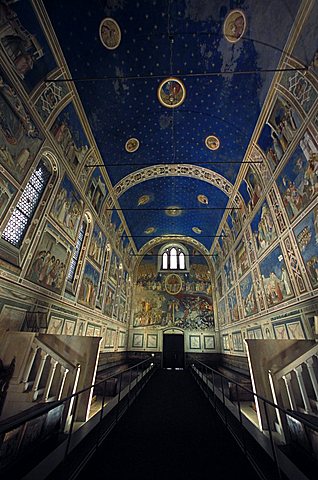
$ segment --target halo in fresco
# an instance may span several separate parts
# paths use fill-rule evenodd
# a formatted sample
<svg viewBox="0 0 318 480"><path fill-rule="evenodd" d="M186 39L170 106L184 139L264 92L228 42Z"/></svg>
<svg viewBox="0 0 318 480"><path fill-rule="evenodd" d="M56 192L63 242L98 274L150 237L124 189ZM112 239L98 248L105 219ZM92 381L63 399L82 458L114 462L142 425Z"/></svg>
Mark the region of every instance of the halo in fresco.
<svg viewBox="0 0 318 480"><path fill-rule="evenodd" d="M186 95L186 90L184 84L180 80L176 78L170 77L170 78L163 80L160 84L157 92L158 98L161 104L166 107L171 108L175 108L179 106L184 102Z"/></svg>
<svg viewBox="0 0 318 480"><path fill-rule="evenodd" d="M116 49L119 45L121 41L121 32L120 28L118 24L114 19L110 18L104 18L100 24L99 31L100 39L103 45L108 49L112 50Z"/></svg>
<svg viewBox="0 0 318 480"><path fill-rule="evenodd" d="M208 135L205 140L205 144L207 148L213 151L219 149L220 145L220 140L214 135Z"/></svg>
<svg viewBox="0 0 318 480"><path fill-rule="evenodd" d="M199 194L197 197L197 200L201 203L207 205L208 205L209 201L207 196L203 194Z"/></svg>
<svg viewBox="0 0 318 480"><path fill-rule="evenodd" d="M128 139L125 145L125 148L128 153L133 153L139 149L140 143L138 139L136 138L132 138Z"/></svg>
<svg viewBox="0 0 318 480"><path fill-rule="evenodd" d="M236 43L241 39L245 32L247 24L245 14L240 10L234 10L229 13L224 22L223 31L225 37L228 42L232 43Z"/></svg>
<svg viewBox="0 0 318 480"><path fill-rule="evenodd" d="M182 280L180 276L176 274L171 274L166 277L165 282L165 288L167 292L168 293L172 295L176 295L181 291L182 287Z"/></svg>
<svg viewBox="0 0 318 480"><path fill-rule="evenodd" d="M170 206L165 209L165 211L166 215L172 217L180 216L182 211L179 206Z"/></svg>

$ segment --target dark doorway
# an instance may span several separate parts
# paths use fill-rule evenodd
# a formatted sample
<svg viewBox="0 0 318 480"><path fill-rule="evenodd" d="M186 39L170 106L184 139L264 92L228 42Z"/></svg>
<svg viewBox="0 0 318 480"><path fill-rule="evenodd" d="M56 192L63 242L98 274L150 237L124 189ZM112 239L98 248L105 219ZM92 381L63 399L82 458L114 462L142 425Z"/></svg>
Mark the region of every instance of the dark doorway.
<svg viewBox="0 0 318 480"><path fill-rule="evenodd" d="M183 334L163 334L163 368L184 368L184 338Z"/></svg>

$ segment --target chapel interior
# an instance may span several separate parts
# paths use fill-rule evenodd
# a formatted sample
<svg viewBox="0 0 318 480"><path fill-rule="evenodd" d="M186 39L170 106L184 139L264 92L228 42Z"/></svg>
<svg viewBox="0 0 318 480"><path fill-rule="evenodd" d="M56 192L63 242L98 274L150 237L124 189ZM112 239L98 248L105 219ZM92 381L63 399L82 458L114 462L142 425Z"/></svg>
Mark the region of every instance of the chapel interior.
<svg viewBox="0 0 318 480"><path fill-rule="evenodd" d="M235 467L245 472L245 478L314 479L318 464L318 87L318 0L0 0L0 472L5 478L58 479L89 478L93 463L106 475L105 451L116 466L107 473L143 478L204 478L205 448L214 450L213 465L220 478L232 478ZM154 467L152 453L157 449L164 424L166 449L174 448L173 456ZM149 452L138 462L117 459L119 448ZM191 437L201 438L206 447L189 447ZM189 467L186 457L198 458ZM211 427L210 410L216 418Z"/></svg>

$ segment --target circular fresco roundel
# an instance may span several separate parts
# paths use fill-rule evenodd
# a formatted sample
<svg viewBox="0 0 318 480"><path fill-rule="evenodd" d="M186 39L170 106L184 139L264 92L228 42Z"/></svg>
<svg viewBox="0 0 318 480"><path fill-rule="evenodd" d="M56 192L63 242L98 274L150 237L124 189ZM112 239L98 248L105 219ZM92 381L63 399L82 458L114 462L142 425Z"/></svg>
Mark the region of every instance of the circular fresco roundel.
<svg viewBox="0 0 318 480"><path fill-rule="evenodd" d="M220 141L215 135L211 135L207 137L206 136L205 143L206 147L211 150L217 150L220 146Z"/></svg>
<svg viewBox="0 0 318 480"><path fill-rule="evenodd" d="M162 81L159 86L157 94L160 102L163 106L170 108L175 108L181 105L185 99L186 93L185 87L183 83L179 79L171 77Z"/></svg>
<svg viewBox="0 0 318 480"><path fill-rule="evenodd" d="M180 276L176 274L171 274L166 277L165 282L165 288L167 293L172 295L176 295L181 291L182 287L182 280Z"/></svg>
<svg viewBox="0 0 318 480"><path fill-rule="evenodd" d="M179 216L181 215L182 211L179 206L170 206L165 209L165 211L166 215L170 217L174 217Z"/></svg>
<svg viewBox="0 0 318 480"><path fill-rule="evenodd" d="M226 40L231 43L236 43L241 39L245 32L247 23L246 18L244 14L241 10L232 10L227 16L224 22L223 30Z"/></svg>
<svg viewBox="0 0 318 480"><path fill-rule="evenodd" d="M118 24L114 19L110 18L104 18L100 24L99 31L100 39L103 45L108 49L112 50L116 49L119 45L121 40L121 32L120 28Z"/></svg>
<svg viewBox="0 0 318 480"><path fill-rule="evenodd" d="M128 140L127 141L125 145L125 148L128 153L132 153L136 151L139 147L140 143L138 139L136 138L131 138Z"/></svg>

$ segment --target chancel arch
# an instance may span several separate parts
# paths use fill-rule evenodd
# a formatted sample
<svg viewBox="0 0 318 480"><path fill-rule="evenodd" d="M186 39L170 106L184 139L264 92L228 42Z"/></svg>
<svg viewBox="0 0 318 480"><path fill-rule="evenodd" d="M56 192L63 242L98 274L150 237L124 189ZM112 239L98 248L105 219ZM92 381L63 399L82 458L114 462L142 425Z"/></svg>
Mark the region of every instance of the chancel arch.
<svg viewBox="0 0 318 480"><path fill-rule="evenodd" d="M196 165L182 164L176 164L172 165L166 164L164 165L155 165L141 169L128 175L125 177L113 187L113 191L117 198L117 199L130 188L139 183L155 178L174 176L195 178L206 182L217 187L230 197L233 192L233 184L220 174L210 169ZM243 199L238 192L234 198L234 202L237 207L241 207L244 203ZM108 196L105 203L107 208L111 207L113 203L112 197Z"/></svg>

